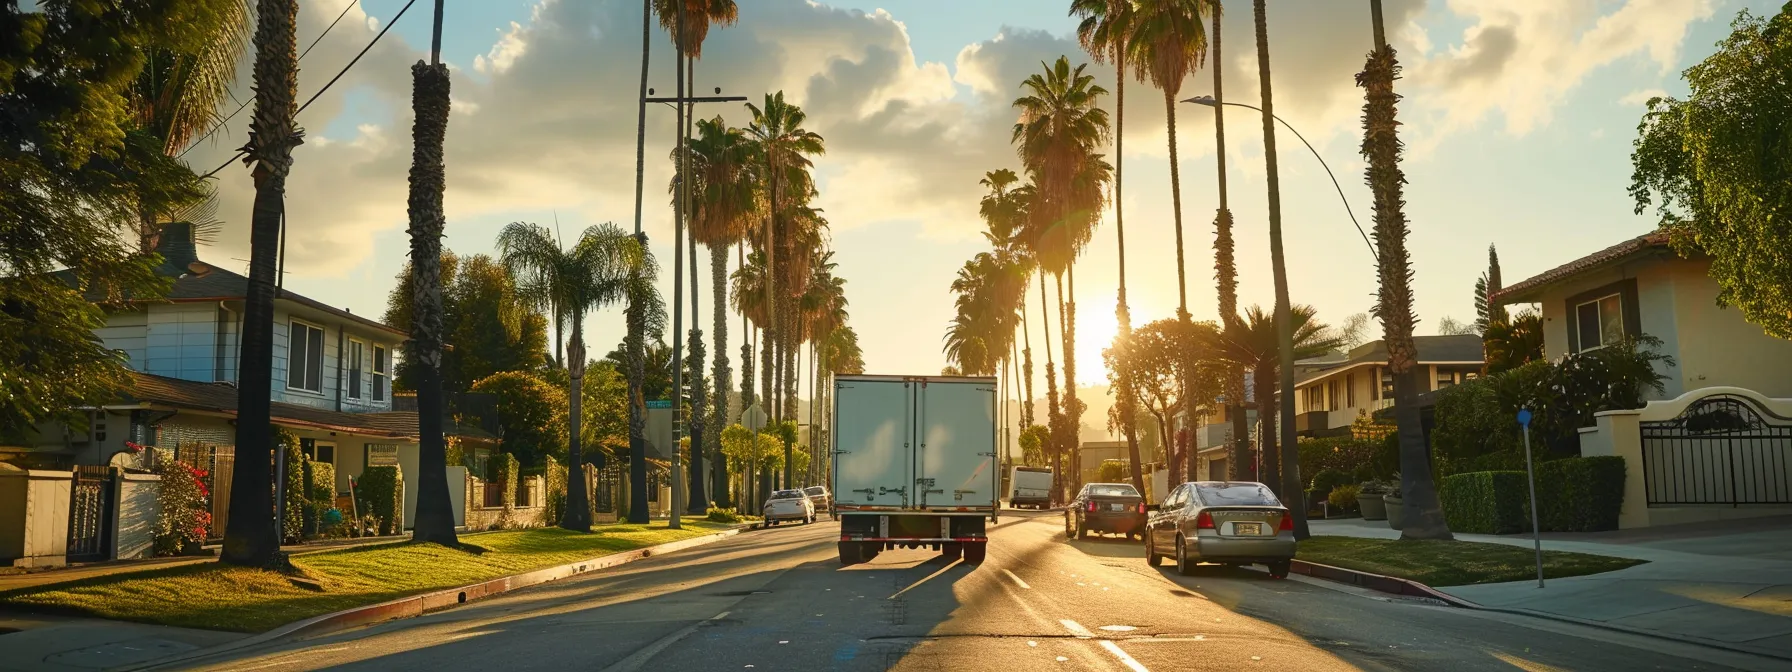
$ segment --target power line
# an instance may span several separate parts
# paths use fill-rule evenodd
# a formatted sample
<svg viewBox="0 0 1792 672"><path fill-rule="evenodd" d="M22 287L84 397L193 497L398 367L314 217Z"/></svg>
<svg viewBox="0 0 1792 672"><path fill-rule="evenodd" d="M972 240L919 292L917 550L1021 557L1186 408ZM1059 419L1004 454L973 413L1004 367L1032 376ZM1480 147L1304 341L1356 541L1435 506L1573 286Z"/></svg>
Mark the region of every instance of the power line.
<svg viewBox="0 0 1792 672"><path fill-rule="evenodd" d="M183 157L201 142L210 138L225 126L229 121L242 112L255 98L252 94L247 100L241 101L238 108L215 125L203 136L198 140L192 143L178 155L177 159ZM340 21L345 17L347 12L358 4L359 0L351 0L338 16L299 56L300 61L327 36Z"/></svg>
<svg viewBox="0 0 1792 672"><path fill-rule="evenodd" d="M409 0L365 47L328 82L302 105L298 109L295 114L302 112L314 102L346 74L381 39L414 4L417 0ZM200 179L209 178L228 166L245 153L240 150L216 168L201 176Z"/></svg>

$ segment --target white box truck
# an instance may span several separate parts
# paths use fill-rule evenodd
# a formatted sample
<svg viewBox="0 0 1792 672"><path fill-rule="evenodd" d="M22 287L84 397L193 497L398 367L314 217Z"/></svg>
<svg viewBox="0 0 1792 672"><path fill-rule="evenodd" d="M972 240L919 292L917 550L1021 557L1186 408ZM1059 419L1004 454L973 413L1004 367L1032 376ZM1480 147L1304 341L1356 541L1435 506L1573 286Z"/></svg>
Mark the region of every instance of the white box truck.
<svg viewBox="0 0 1792 672"><path fill-rule="evenodd" d="M846 566L869 560L883 550L897 548L928 548L975 563L984 560L987 541L986 524L997 516L996 381L993 377L842 375L835 377L833 432L835 510L840 520L839 558Z"/></svg>

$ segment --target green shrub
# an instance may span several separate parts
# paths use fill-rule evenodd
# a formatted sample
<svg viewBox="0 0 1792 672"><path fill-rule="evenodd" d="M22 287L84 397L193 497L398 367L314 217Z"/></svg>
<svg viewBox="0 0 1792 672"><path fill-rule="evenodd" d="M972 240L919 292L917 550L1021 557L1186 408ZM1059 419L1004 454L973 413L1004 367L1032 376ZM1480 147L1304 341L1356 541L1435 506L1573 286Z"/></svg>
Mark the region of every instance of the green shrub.
<svg viewBox="0 0 1792 672"><path fill-rule="evenodd" d="M1492 534L1509 534L1528 528L1526 474L1521 471L1485 471L1452 475L1439 481L1438 495L1450 529L1456 532Z"/></svg>
<svg viewBox="0 0 1792 672"><path fill-rule="evenodd" d="M726 508L710 507L707 512L706 519L711 522L724 523L738 523L746 519L734 508Z"/></svg>
<svg viewBox="0 0 1792 672"><path fill-rule="evenodd" d="M283 452L285 457L282 510L282 539L289 543L302 539L308 503L305 465L308 461L300 450L297 437L283 428L275 427L273 431L277 454Z"/></svg>
<svg viewBox="0 0 1792 672"><path fill-rule="evenodd" d="M403 484L402 475L398 466L372 466L366 468L355 484L362 515L376 519L379 535L389 535L403 530Z"/></svg>
<svg viewBox="0 0 1792 672"><path fill-rule="evenodd" d="M545 462L545 496L543 516L543 525L555 525L563 518L568 493L567 488L568 470L551 457L546 457Z"/></svg>
<svg viewBox="0 0 1792 672"><path fill-rule="evenodd" d="M335 468L333 464L318 462L312 462L311 485L308 490L309 498L316 503L321 503L325 509L333 506L336 493L335 480Z"/></svg>
<svg viewBox="0 0 1792 672"><path fill-rule="evenodd" d="M204 483L206 472L186 463L166 459L155 462L154 473L160 476L158 497L159 509L155 523L153 547L155 555L172 555L180 552L187 543L200 544L207 538L211 523L209 493Z"/></svg>
<svg viewBox="0 0 1792 672"><path fill-rule="evenodd" d="M1328 501L1329 495L1337 486L1353 483L1351 476L1342 470L1328 468L1318 471L1311 482L1311 491L1309 495L1309 501Z"/></svg>
<svg viewBox="0 0 1792 672"><path fill-rule="evenodd" d="M1353 484L1343 484L1332 489L1327 498L1330 508L1342 511L1353 511L1357 509L1359 490L1358 486Z"/></svg>
<svg viewBox="0 0 1792 672"><path fill-rule="evenodd" d="M517 458L513 455L506 453L497 454L489 463L493 475L487 485L488 488L496 485L501 488L501 503L506 510L514 507L520 468Z"/></svg>
<svg viewBox="0 0 1792 672"><path fill-rule="evenodd" d="M1617 529L1620 510L1623 500L1626 466L1623 458L1615 456L1569 458L1536 465L1539 524L1545 532L1585 532Z"/></svg>
<svg viewBox="0 0 1792 672"><path fill-rule="evenodd" d="M1303 438L1298 443L1301 473L1317 473L1327 470L1352 472L1362 466L1373 462L1377 446L1377 441L1343 436L1320 438Z"/></svg>
<svg viewBox="0 0 1792 672"><path fill-rule="evenodd" d="M1394 492L1399 492L1398 484L1380 480L1371 479L1360 483L1358 487L1358 493L1362 495L1385 495Z"/></svg>
<svg viewBox="0 0 1792 672"><path fill-rule="evenodd" d="M1109 459L1102 462L1098 469L1097 481L1115 483L1126 482L1130 481L1130 465L1128 460Z"/></svg>

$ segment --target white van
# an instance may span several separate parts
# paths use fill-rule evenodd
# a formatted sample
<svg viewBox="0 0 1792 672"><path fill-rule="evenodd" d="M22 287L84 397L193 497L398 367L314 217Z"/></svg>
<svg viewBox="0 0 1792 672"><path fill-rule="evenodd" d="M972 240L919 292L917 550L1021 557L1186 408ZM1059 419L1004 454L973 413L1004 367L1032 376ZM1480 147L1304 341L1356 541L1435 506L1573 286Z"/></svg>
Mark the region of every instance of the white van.
<svg viewBox="0 0 1792 672"><path fill-rule="evenodd" d="M1044 509L1050 505L1053 473L1050 467L1014 466L1010 478L1009 506L1013 508L1030 507L1036 509Z"/></svg>

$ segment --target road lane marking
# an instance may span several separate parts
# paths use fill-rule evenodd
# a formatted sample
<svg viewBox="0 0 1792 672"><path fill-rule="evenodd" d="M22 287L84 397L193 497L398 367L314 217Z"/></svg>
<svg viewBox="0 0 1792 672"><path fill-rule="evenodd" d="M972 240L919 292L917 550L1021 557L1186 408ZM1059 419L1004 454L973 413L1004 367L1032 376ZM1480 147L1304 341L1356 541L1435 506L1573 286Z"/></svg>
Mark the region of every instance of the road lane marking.
<svg viewBox="0 0 1792 672"><path fill-rule="evenodd" d="M686 637L707 623L718 621L728 616L732 612L724 611L714 616L694 623L654 642L609 667L605 668L605 672L634 672L641 669L662 651Z"/></svg>
<svg viewBox="0 0 1792 672"><path fill-rule="evenodd" d="M1080 624L1073 620L1067 619L1060 619L1060 624L1062 625L1074 635L1080 638L1094 638L1095 634Z"/></svg>
<svg viewBox="0 0 1792 672"><path fill-rule="evenodd" d="M1102 647L1118 658L1120 662L1134 672L1148 672L1148 669L1125 652L1113 641L1105 640L1101 642Z"/></svg>
<svg viewBox="0 0 1792 672"><path fill-rule="evenodd" d="M1030 585L1023 580L1008 569L1001 570L1018 585L1024 589L1031 589Z"/></svg>
<svg viewBox="0 0 1792 672"><path fill-rule="evenodd" d="M914 588L940 575L957 566L963 562L962 560L955 560L933 573L900 590L886 599L892 600Z"/></svg>

